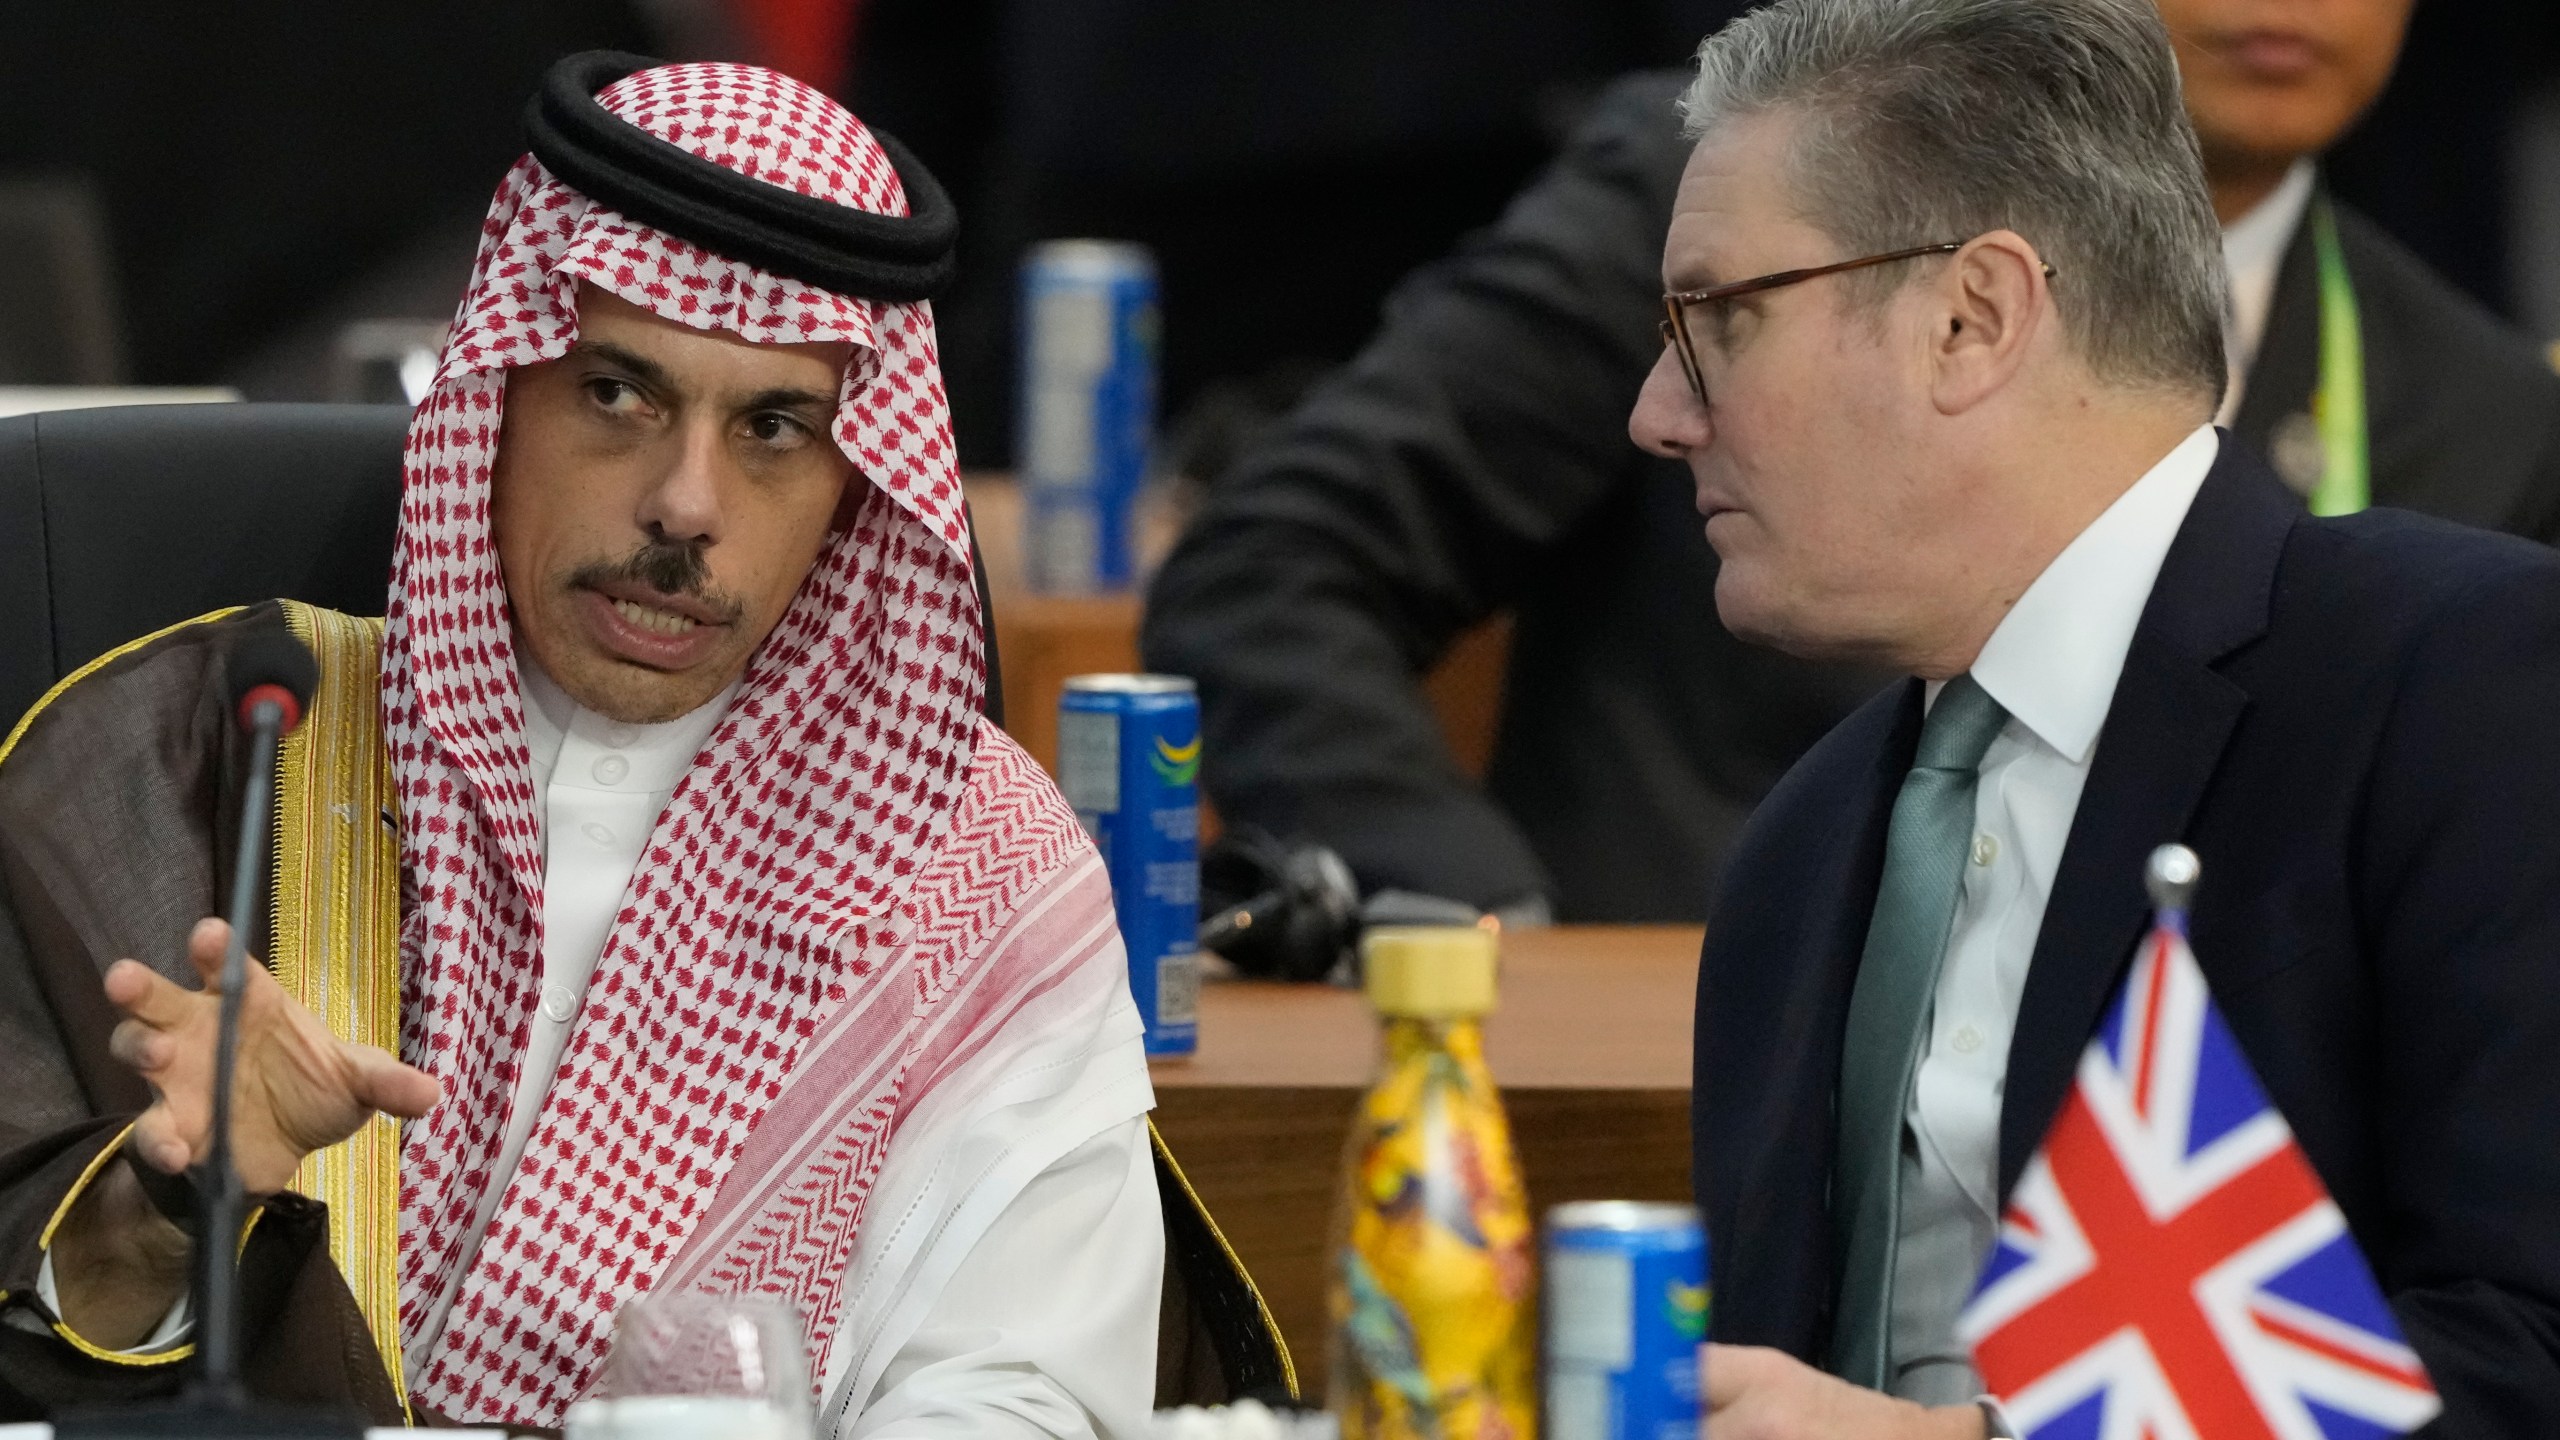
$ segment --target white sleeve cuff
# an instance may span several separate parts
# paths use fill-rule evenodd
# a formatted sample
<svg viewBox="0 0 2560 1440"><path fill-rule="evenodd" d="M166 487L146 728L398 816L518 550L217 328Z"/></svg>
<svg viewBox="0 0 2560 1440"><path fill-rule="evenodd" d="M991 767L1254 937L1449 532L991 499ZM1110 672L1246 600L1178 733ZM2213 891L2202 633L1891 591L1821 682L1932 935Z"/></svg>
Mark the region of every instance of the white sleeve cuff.
<svg viewBox="0 0 2560 1440"><path fill-rule="evenodd" d="M191 1293L182 1291L154 1331L136 1346L107 1352L112 1354L141 1357L161 1354L188 1342L192 1335ZM37 1297L50 1315L59 1318L62 1312L49 1250L41 1256L36 1286Z"/></svg>

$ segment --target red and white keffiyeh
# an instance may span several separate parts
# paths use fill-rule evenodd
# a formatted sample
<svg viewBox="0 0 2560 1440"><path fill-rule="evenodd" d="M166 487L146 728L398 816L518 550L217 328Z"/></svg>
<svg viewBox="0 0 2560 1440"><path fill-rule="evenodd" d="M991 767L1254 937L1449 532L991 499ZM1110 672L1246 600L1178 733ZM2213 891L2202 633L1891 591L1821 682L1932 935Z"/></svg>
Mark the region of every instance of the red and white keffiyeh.
<svg viewBox="0 0 2560 1440"><path fill-rule="evenodd" d="M433 391L412 424L383 670L382 711L402 805L404 1055L445 1083L445 1101L403 1137L400 1246L404 1343L432 1340L415 1393L447 1417L556 1425L599 1367L620 1302L665 1283L774 1295L796 1304L823 1353L864 1195L901 1116L954 1053L1056 979L1059 955L998 962L1008 906L1088 853L1048 781L981 720L982 640L930 308L837 295L723 258L631 221L565 186L527 155L501 184ZM507 370L562 355L576 338L581 280L680 323L765 343L852 340L833 433L872 487L850 526L834 534L661 818L603 951L541 1117L512 1176L493 1174L541 985L543 862L508 611L488 516ZM856 118L804 84L752 67L694 63L640 71L598 95L608 111L730 170L876 213L907 213L896 172ZM477 1254L460 1250L490 1186L504 1186ZM791 1144L757 1130L778 1104L790 1114ZM420 1335L435 1301L453 1301L440 1336Z"/></svg>

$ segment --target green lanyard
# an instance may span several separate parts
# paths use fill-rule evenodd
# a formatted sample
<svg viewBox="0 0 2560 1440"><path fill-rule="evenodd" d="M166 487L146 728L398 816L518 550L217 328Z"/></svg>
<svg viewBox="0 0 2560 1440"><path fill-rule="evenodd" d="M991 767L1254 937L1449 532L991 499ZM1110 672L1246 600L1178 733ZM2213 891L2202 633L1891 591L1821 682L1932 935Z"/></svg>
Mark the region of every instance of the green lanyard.
<svg viewBox="0 0 2560 1440"><path fill-rule="evenodd" d="M2325 201L2315 200L2310 213L2319 280L2320 324L2319 379L2311 410L2321 444L2322 474L2309 499L2310 512L2324 517L2359 512L2371 503L2363 354L2358 304L2343 256L2332 209Z"/></svg>

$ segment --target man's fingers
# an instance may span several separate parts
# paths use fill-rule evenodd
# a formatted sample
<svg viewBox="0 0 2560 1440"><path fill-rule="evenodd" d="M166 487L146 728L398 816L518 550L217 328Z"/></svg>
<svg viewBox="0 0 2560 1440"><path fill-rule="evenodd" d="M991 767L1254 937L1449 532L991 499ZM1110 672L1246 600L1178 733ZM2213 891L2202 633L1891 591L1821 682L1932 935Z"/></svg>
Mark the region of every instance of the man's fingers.
<svg viewBox="0 0 2560 1440"><path fill-rule="evenodd" d="M116 1026L109 1038L109 1053L122 1064L148 1078L167 1065L172 1055L172 1043L162 1031L141 1020L129 1019Z"/></svg>
<svg viewBox="0 0 2560 1440"><path fill-rule="evenodd" d="M111 1003L130 1018L163 1030L186 1021L194 994L138 962L126 958L111 966L103 978L103 988Z"/></svg>
<svg viewBox="0 0 2560 1440"><path fill-rule="evenodd" d="M1705 1394L1711 1411L1724 1408L1742 1397L1752 1386L1761 1369L1761 1357L1767 1353L1756 1347L1709 1343L1701 1346L1700 1363Z"/></svg>
<svg viewBox="0 0 2560 1440"><path fill-rule="evenodd" d="M181 1174L194 1162L194 1146L180 1136L173 1116L164 1102L153 1105L138 1118L126 1142L126 1148L155 1169L168 1174Z"/></svg>
<svg viewBox="0 0 2560 1440"><path fill-rule="evenodd" d="M152 981L157 978L149 968L132 959L123 959L114 963L104 974L102 981L104 992L111 1003L120 1009L129 1011L149 995Z"/></svg>
<svg viewBox="0 0 2560 1440"><path fill-rule="evenodd" d="M197 922L190 932L188 944L188 955L208 991L218 992L224 956L231 934L230 926L223 919L208 917Z"/></svg>
<svg viewBox="0 0 2560 1440"><path fill-rule="evenodd" d="M344 1049L351 1063L351 1097L371 1109L408 1119L421 1118L441 1100L441 1084L424 1072L402 1062L377 1047L349 1044Z"/></svg>

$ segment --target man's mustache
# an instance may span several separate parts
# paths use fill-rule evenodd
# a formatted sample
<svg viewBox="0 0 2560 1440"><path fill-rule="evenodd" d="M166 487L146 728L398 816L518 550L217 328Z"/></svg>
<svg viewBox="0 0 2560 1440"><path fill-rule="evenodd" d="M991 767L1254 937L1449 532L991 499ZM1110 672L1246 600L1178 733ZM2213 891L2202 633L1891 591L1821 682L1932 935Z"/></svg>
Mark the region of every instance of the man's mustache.
<svg viewBox="0 0 2560 1440"><path fill-rule="evenodd" d="M673 541L647 542L619 561L593 561L573 571L569 582L576 587L595 589L617 583L642 586L670 597L685 596L720 611L724 622L734 622L744 609L734 598L711 588L709 567L699 546Z"/></svg>

